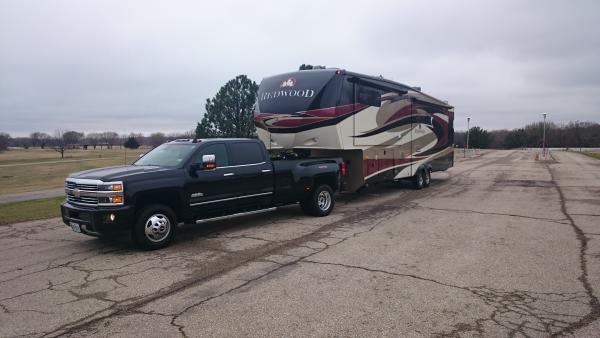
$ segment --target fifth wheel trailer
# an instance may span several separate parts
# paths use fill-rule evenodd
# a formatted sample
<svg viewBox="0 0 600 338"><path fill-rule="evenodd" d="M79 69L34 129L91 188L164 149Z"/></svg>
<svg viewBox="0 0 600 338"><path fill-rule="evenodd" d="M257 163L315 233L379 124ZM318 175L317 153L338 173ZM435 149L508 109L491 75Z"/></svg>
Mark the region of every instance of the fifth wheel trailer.
<svg viewBox="0 0 600 338"><path fill-rule="evenodd" d="M379 77L369 76L340 69L315 69L287 73L264 78L259 87L254 116L259 138L272 154L292 151L303 156L318 157L325 156L342 157L346 163L347 171L342 188L347 191L355 191L369 183L410 178L425 180L428 186L430 172L445 170L453 165L453 107L442 101L424 93L420 89Z"/></svg>

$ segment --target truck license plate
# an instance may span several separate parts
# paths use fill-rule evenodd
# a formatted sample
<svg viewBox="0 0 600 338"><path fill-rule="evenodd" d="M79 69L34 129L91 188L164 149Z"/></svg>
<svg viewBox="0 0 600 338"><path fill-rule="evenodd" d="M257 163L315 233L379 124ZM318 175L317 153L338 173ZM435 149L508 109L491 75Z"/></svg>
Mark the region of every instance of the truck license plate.
<svg viewBox="0 0 600 338"><path fill-rule="evenodd" d="M69 223L71 227L74 232L81 233L81 229L79 224L74 222L69 222Z"/></svg>

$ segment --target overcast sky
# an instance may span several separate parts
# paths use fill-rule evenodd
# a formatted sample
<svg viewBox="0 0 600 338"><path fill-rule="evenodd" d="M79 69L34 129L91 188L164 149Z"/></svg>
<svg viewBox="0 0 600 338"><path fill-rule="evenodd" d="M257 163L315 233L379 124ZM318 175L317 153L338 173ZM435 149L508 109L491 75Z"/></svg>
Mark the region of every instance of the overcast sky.
<svg viewBox="0 0 600 338"><path fill-rule="evenodd" d="M466 116L472 117L472 124L490 129L518 127L539 119L545 111L555 123L576 120L600 121L600 1L363 1L125 1L98 1L0 0L0 131L21 137L38 130L50 133L59 128L86 132L112 130L120 133L191 130L202 117L206 98L212 97L225 82L239 74L246 74L257 82L266 76L294 70L302 63L320 64L385 77L414 86L455 106L456 130L466 129Z"/></svg>

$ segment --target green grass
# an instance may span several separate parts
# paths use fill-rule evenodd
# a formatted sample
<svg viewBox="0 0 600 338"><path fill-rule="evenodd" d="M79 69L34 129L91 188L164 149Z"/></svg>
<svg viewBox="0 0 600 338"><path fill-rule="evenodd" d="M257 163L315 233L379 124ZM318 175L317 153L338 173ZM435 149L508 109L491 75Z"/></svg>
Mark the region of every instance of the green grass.
<svg viewBox="0 0 600 338"><path fill-rule="evenodd" d="M596 159L600 159L600 152L596 152L582 151L581 153L585 155Z"/></svg>
<svg viewBox="0 0 600 338"><path fill-rule="evenodd" d="M58 197L54 198L42 199L28 201L12 202L0 204L0 225L34 220L51 218L60 216L60 204L64 201L64 197Z"/></svg>

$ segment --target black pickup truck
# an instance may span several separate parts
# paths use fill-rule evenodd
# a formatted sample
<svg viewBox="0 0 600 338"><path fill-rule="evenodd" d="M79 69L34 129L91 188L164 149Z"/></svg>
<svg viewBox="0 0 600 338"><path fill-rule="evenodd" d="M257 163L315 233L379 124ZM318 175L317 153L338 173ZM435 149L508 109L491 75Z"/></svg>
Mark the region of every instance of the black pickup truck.
<svg viewBox="0 0 600 338"><path fill-rule="evenodd" d="M61 207L63 221L75 231L94 236L104 236L115 232L130 231L135 242L144 248L153 249L164 247L172 241L178 225L200 223L275 210L279 206L300 202L302 209L312 216L327 216L334 208L334 194L339 190L345 170L345 165L341 158L322 158L271 160L262 142L251 139L184 139L166 143L150 151L131 165L95 169L74 173L67 177L65 184L66 200Z"/></svg>

